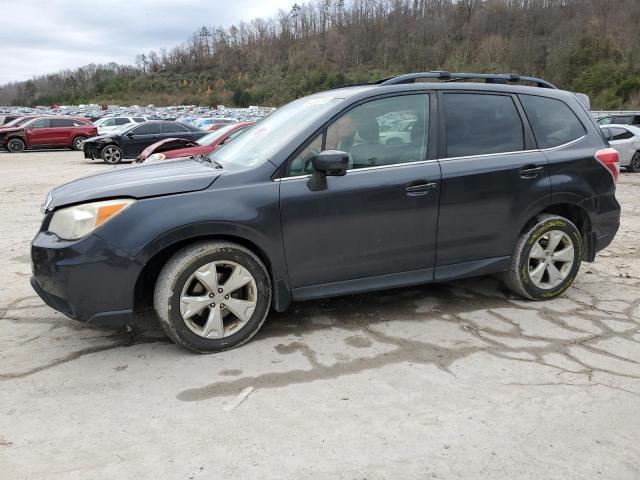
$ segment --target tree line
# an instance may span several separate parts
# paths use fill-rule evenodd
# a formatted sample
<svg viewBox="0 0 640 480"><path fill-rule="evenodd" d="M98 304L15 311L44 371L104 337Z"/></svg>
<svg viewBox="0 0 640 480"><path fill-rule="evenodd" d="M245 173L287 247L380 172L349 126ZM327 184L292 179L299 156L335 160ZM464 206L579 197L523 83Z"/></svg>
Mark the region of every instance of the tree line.
<svg viewBox="0 0 640 480"><path fill-rule="evenodd" d="M138 55L134 65L90 65L73 70L67 70L0 87L0 105L48 105L54 103L178 104L279 105L300 96L346 83L370 81L407 72L435 70L516 73L542 77L563 88L590 94L594 109L640 108L640 67L637 49L640 44L640 0L316 0L298 4L269 18L259 18L227 27L203 26L181 45Z"/></svg>

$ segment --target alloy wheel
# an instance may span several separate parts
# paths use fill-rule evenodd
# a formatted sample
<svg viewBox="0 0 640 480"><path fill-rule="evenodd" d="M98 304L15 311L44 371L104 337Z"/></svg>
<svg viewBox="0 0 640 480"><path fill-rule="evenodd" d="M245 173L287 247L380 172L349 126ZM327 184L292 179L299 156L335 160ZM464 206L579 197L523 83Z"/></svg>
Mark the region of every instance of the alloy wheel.
<svg viewBox="0 0 640 480"><path fill-rule="evenodd" d="M212 262L204 265L191 275L185 284L180 297L180 312L185 323L192 332L202 337L216 339L227 337L241 330L250 319L256 307L258 294L255 279L247 269L237 263L225 260Z"/></svg>
<svg viewBox="0 0 640 480"><path fill-rule="evenodd" d="M632 172L636 173L640 173L640 153L637 152L632 158L632 159L629 166L629 170Z"/></svg>
<svg viewBox="0 0 640 480"><path fill-rule="evenodd" d="M109 146L104 149L102 156L105 162L110 163L118 163L121 158L121 153L119 149L114 146Z"/></svg>
<svg viewBox="0 0 640 480"><path fill-rule="evenodd" d="M528 269L529 276L533 284L537 287L544 290L553 289L562 283L569 275L575 260L575 251L573 243L569 235L562 231L558 230L550 230L542 235L534 244L529 254Z"/></svg>
<svg viewBox="0 0 640 480"><path fill-rule="evenodd" d="M74 148L77 150L82 150L85 140L82 138L77 138L74 143Z"/></svg>

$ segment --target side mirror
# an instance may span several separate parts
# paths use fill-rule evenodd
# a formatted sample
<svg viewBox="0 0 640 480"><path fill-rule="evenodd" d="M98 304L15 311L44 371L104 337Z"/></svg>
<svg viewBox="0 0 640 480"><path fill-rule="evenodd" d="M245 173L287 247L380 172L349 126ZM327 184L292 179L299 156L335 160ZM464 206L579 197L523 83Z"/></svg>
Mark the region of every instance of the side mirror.
<svg viewBox="0 0 640 480"><path fill-rule="evenodd" d="M132 138L134 135L134 133L132 132L127 132L126 135L128 138Z"/></svg>
<svg viewBox="0 0 640 480"><path fill-rule="evenodd" d="M325 150L312 159L313 173L307 184L311 191L318 191L327 189L326 176L342 176L346 175L348 165L349 157L346 152L334 150Z"/></svg>

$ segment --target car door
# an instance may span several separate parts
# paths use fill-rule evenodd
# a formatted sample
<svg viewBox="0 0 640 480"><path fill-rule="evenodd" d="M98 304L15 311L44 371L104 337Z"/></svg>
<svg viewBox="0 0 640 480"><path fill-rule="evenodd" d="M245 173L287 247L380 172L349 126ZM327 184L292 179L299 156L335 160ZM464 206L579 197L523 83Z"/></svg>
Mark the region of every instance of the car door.
<svg viewBox="0 0 640 480"><path fill-rule="evenodd" d="M30 124L27 128L27 142L29 147L43 147L52 145L51 119L46 118L41 118Z"/></svg>
<svg viewBox="0 0 640 480"><path fill-rule="evenodd" d="M547 157L536 148L534 138L518 99L514 95L488 92L464 91L438 92L441 136L440 164L442 171L435 280L507 267L518 233L528 219L547 205L551 194Z"/></svg>
<svg viewBox="0 0 640 480"><path fill-rule="evenodd" d="M71 144L71 139L70 137L74 128L74 119L51 119L50 138L50 145L55 146L67 146Z"/></svg>
<svg viewBox="0 0 640 480"><path fill-rule="evenodd" d="M626 128L614 126L616 127L609 127L609 142L612 148L616 149L620 155L620 161L621 165L628 165L636 151L634 138L634 134Z"/></svg>
<svg viewBox="0 0 640 480"><path fill-rule="evenodd" d="M160 122L148 122L132 128L123 135L123 142L124 157L129 158L136 157L147 147L160 139Z"/></svg>
<svg viewBox="0 0 640 480"><path fill-rule="evenodd" d="M406 94L371 100L354 107L318 134L290 159L286 177L280 180L281 218L287 267L294 298L307 298L340 292L342 288L353 291L382 287L398 283L424 282L432 279L435 256L435 236L438 211L438 189L440 170L437 161L428 159L429 137L429 129L431 114L429 94ZM349 167L345 176L327 176L327 189L311 192L308 182L312 157L321 151L338 149L349 154ZM413 134L406 144L386 145L381 140L385 133L407 117L414 122Z"/></svg>

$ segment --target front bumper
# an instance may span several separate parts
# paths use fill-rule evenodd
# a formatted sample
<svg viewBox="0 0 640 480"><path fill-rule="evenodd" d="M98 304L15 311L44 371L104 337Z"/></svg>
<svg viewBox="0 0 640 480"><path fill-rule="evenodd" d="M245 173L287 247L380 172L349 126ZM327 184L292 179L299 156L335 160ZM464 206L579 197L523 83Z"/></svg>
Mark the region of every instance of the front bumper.
<svg viewBox="0 0 640 480"><path fill-rule="evenodd" d="M93 234L76 241L62 241L55 235L45 232L41 232L33 239L31 252L33 276L30 284L47 305L73 319L97 325L117 326L126 324L131 318L134 306L134 292L135 284L142 267L130 256Z"/></svg>
<svg viewBox="0 0 640 480"><path fill-rule="evenodd" d="M93 143L88 143L86 141L83 147L84 158L92 159L99 158L100 156L100 150L97 144Z"/></svg>

